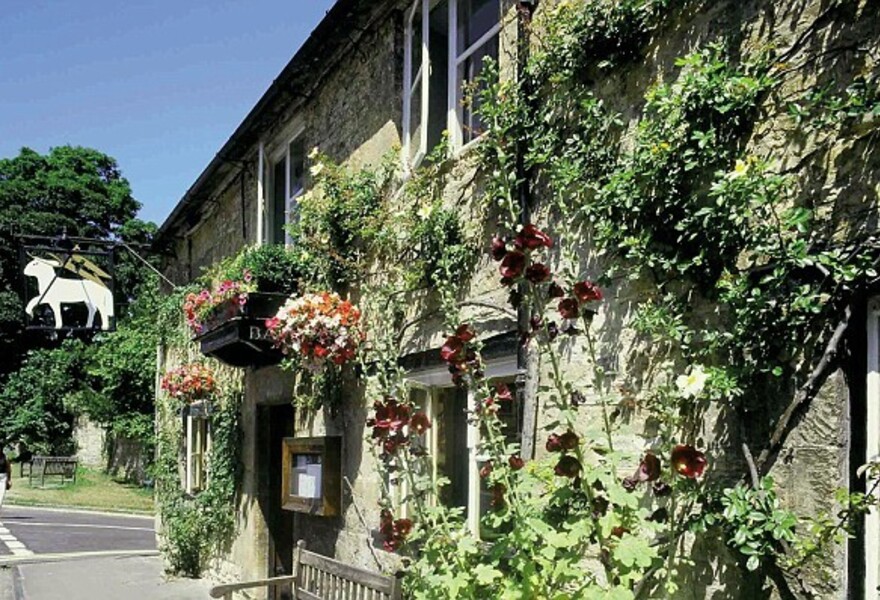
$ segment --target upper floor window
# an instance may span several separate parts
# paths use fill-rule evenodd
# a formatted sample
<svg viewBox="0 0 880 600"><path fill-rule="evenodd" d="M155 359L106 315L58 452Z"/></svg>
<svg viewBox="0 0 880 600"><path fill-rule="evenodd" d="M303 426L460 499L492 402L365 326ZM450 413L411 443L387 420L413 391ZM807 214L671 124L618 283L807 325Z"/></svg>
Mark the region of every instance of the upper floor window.
<svg viewBox="0 0 880 600"><path fill-rule="evenodd" d="M271 188L268 227L269 234L268 242L273 244L290 243L291 239L286 227L298 219L298 199L304 191L305 183L305 172L306 152L302 134L293 138L280 153L276 155L271 167Z"/></svg>
<svg viewBox="0 0 880 600"><path fill-rule="evenodd" d="M477 114L478 100L470 101L467 93L480 78L485 58L498 59L500 20L500 0L416 0L406 14L404 74L404 101L403 130L405 159L415 167L441 140L444 129L450 131L450 142L455 149L480 136L482 125Z"/></svg>

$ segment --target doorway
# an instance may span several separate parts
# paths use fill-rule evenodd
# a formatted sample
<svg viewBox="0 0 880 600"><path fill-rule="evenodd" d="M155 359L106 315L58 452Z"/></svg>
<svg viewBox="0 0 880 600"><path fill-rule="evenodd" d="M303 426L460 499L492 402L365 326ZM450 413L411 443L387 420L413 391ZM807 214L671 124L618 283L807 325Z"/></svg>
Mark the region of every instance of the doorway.
<svg viewBox="0 0 880 600"><path fill-rule="evenodd" d="M267 577L278 577L292 574L294 541L293 536L293 512L281 509L282 453L283 439L294 435L294 407L289 404L273 406L258 406L258 434L261 438L260 451L261 478L260 489L265 491L260 496L260 504L265 517L268 531L268 544ZM292 597L288 585L270 589L267 599L272 600L290 600Z"/></svg>

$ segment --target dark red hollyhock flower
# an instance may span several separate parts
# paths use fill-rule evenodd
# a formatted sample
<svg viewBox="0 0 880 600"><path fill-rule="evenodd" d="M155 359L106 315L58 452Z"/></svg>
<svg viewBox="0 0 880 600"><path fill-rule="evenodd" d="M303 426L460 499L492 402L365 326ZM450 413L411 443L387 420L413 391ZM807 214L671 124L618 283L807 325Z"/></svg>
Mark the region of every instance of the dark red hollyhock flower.
<svg viewBox="0 0 880 600"><path fill-rule="evenodd" d="M555 474L559 476L573 478L579 475L581 468L579 461L575 457L568 455L562 455L554 470Z"/></svg>
<svg viewBox="0 0 880 600"><path fill-rule="evenodd" d="M520 276L525 268L526 264L526 258L524 253L518 250L514 250L507 253L502 260L499 269L502 278L513 280Z"/></svg>
<svg viewBox="0 0 880 600"><path fill-rule="evenodd" d="M506 244L503 238L496 236L492 239L491 248L491 254L494 260L499 261L503 258L507 251Z"/></svg>
<svg viewBox="0 0 880 600"><path fill-rule="evenodd" d="M404 538L409 535L413 527L413 523L410 519L406 518L400 518L395 521L393 528L395 535L400 538Z"/></svg>
<svg viewBox="0 0 880 600"><path fill-rule="evenodd" d="M506 492L506 488L502 483L497 483L491 488L492 497L490 501L490 507L495 508L499 508L503 507L505 503L505 499L504 495Z"/></svg>
<svg viewBox="0 0 880 600"><path fill-rule="evenodd" d="M539 329L542 324L542 318L539 314L534 314L530 319L530 327L532 331Z"/></svg>
<svg viewBox="0 0 880 600"><path fill-rule="evenodd" d="M559 331L556 323L551 321L547 327L548 337L550 341L554 340L558 335Z"/></svg>
<svg viewBox="0 0 880 600"><path fill-rule="evenodd" d="M635 473L631 476L626 478L623 483L624 487L629 490L634 489L638 483L654 481L658 479L661 473L661 461L657 456L648 451L645 455Z"/></svg>
<svg viewBox="0 0 880 600"><path fill-rule="evenodd" d="M548 280L551 275L550 269L545 265L541 263L535 263L527 267L525 274L526 279L527 279L533 283L541 283Z"/></svg>
<svg viewBox="0 0 880 600"><path fill-rule="evenodd" d="M517 455L510 456L508 461L509 465L512 470L519 470L523 468L524 464L524 460L521 456Z"/></svg>
<svg viewBox="0 0 880 600"><path fill-rule="evenodd" d="M623 526L617 526L613 528L610 533L612 537L621 538L624 534L629 532L630 530Z"/></svg>
<svg viewBox="0 0 880 600"><path fill-rule="evenodd" d="M601 290L595 283L588 281L582 281L575 284L573 289L575 297L582 303L593 301L601 300L603 296Z"/></svg>
<svg viewBox="0 0 880 600"><path fill-rule="evenodd" d="M569 430L564 433L559 437L559 441L561 448L565 451L570 451L576 449L579 441L579 437L573 432Z"/></svg>
<svg viewBox="0 0 880 600"><path fill-rule="evenodd" d="M372 438L376 439L383 439L396 433L409 422L411 410L409 406L404 404L400 404L392 398L387 398L384 404L378 402L374 404L375 416L367 421L367 425L373 428Z"/></svg>
<svg viewBox="0 0 880 600"><path fill-rule="evenodd" d="M512 401L512 394L508 386L504 383L500 383L495 386L496 397L498 401Z"/></svg>
<svg viewBox="0 0 880 600"><path fill-rule="evenodd" d="M453 363L460 362L463 358L462 353L464 346L463 340L454 335L449 337L448 337L441 349L440 354L442 360L448 363Z"/></svg>
<svg viewBox="0 0 880 600"><path fill-rule="evenodd" d="M702 475L707 463L704 453L689 445L678 444L672 451L671 456L671 461L676 472L687 478L694 479Z"/></svg>
<svg viewBox="0 0 880 600"><path fill-rule="evenodd" d="M559 298L564 297L565 293L562 287L556 282L551 282L548 288L548 298Z"/></svg>
<svg viewBox="0 0 880 600"><path fill-rule="evenodd" d="M562 450L562 445L560 440L560 436L555 433L551 433L548 437L546 444L546 450L550 452L558 452Z"/></svg>
<svg viewBox="0 0 880 600"><path fill-rule="evenodd" d="M578 301L572 298L565 298L559 302L558 307L559 312L563 318L570 319L574 319L578 317Z"/></svg>
<svg viewBox="0 0 880 600"><path fill-rule="evenodd" d="M531 224L526 224L517 235L514 241L515 245L519 248L525 248L529 250L533 250L542 247L552 248L553 244L552 238Z"/></svg>
<svg viewBox="0 0 880 600"><path fill-rule="evenodd" d="M486 478L492 473L493 469L493 464L491 461L487 461L480 469L479 474L481 478Z"/></svg>
<svg viewBox="0 0 880 600"><path fill-rule="evenodd" d="M430 420L426 414L422 412L418 412L413 415L410 421L410 425L414 432L420 435L430 428L431 424Z"/></svg>
<svg viewBox="0 0 880 600"><path fill-rule="evenodd" d="M459 326L456 330L454 335L459 338L463 342L467 342L472 340L476 335L475 331L471 327L469 323L464 323Z"/></svg>

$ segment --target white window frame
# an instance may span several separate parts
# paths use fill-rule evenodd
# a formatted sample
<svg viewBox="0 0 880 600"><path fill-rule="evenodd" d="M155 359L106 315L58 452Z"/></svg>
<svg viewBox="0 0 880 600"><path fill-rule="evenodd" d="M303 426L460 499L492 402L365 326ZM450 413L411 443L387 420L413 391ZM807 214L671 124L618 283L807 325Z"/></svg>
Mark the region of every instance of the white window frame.
<svg viewBox="0 0 880 600"><path fill-rule="evenodd" d="M466 442L468 453L468 485L467 526L471 534L479 539L480 533L480 523L481 479L479 475L479 465L486 458L478 451L482 441L480 429L476 422L468 420ZM436 421L439 403L436 399L436 390L453 387L447 366L443 366L410 373L407 378L407 385L428 391L425 411L432 423ZM517 360L515 355L488 361L485 365L485 377L490 380L515 378L520 372L517 368ZM432 477L436 482L438 466L437 462L438 434L437 427L431 427L428 431L427 450L432 459ZM473 392L469 389L467 401L468 407L473 407L475 400Z"/></svg>
<svg viewBox="0 0 880 600"><path fill-rule="evenodd" d="M406 13L404 59L403 104L403 160L405 168L417 166L425 156L427 148L427 122L429 102L428 85L430 65L429 50L429 11L432 0L415 0ZM420 112L421 127L419 131L418 150L415 156L410 160L413 141L411 137L412 125L412 95L415 88L421 83ZM417 80L413 82L413 59L412 55L413 19L421 7L421 60L416 73Z"/></svg>
<svg viewBox="0 0 880 600"><path fill-rule="evenodd" d="M880 456L880 297L875 297L868 303L867 320L867 350L868 358L867 365L866 424L867 429L865 463ZM872 597L880 585L880 509L876 506L865 516L864 527L864 543L865 589L866 597ZM870 490L877 481L869 477L866 483L866 489ZM880 500L880 491L876 491L878 498ZM856 417L852 423L860 422Z"/></svg>
<svg viewBox="0 0 880 600"><path fill-rule="evenodd" d="M269 191L268 195L260 195L267 199L260 211L267 213L265 234L263 238L263 243L277 243L272 240L275 224L275 208L274 203L276 182L275 178L275 167L284 160L284 194L285 200L284 213L285 217L284 228L292 222L291 217L297 207L299 200L306 188L305 182L297 190L291 190L290 172L291 164L290 145L303 137L305 129L301 126L295 130L294 134L286 138L286 142L270 156L266 166L269 173L264 173L261 168L261 176L267 177L268 181L271 185L262 186L261 191ZM285 229L284 240L285 246L290 246L293 240ZM262 144L260 158L262 162L263 150ZM307 161L304 157L304 173Z"/></svg>
<svg viewBox="0 0 880 600"><path fill-rule="evenodd" d="M185 449L186 453L185 474L185 493L192 495L205 489L207 482L206 458L211 446L210 427L206 416L193 416L187 413L186 420L186 426Z"/></svg>
<svg viewBox="0 0 880 600"><path fill-rule="evenodd" d="M424 158L428 150L427 145L430 91L429 87L430 57L429 53L430 17L430 10L433 0L415 0L406 13L404 45L403 116L403 133L402 156L405 169L417 166ZM498 21L483 36L459 54L457 50L458 44L458 8L459 0L448 0L449 20L448 43L447 104L447 128L451 150L458 152L468 147L480 138L476 138L467 144L463 144L463 108L458 101L459 91L459 69L463 63L501 31L501 15L499 10ZM421 124L419 132L418 149L414 157L410 160L413 142L411 138L412 94L419 82L421 86ZM413 60L412 53L413 19L420 6L422 25L421 29L422 39L421 63L416 71L418 80L413 82Z"/></svg>

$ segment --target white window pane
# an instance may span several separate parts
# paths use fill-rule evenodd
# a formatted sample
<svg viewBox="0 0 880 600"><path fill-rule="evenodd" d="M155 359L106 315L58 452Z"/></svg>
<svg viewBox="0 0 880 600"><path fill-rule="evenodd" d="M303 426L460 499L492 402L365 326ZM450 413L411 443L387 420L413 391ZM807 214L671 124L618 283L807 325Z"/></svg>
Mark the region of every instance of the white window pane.
<svg viewBox="0 0 880 600"><path fill-rule="evenodd" d="M430 66L428 77L428 113L425 121L427 129L427 141L425 151L430 152L442 139L442 134L447 128L449 69L449 4L445 0L436 4L430 12L429 62Z"/></svg>
<svg viewBox="0 0 880 600"><path fill-rule="evenodd" d="M500 5L499 0L458 0L457 13L458 22L457 27L457 54L460 55L494 27L499 22L500 14Z"/></svg>
<svg viewBox="0 0 880 600"><path fill-rule="evenodd" d="M410 162L414 162L421 149L422 115L422 85L420 80L416 85L410 97L409 146L409 157Z"/></svg>
<svg viewBox="0 0 880 600"><path fill-rule="evenodd" d="M298 137L291 142L288 149L289 153L289 177L290 187L287 198L291 198L299 194L304 188L304 181L306 154L303 137Z"/></svg>
<svg viewBox="0 0 880 600"><path fill-rule="evenodd" d="M479 92L483 85L480 79L484 65L484 59L489 58L498 61L498 38L496 34L482 46L477 49L466 59L460 65L458 71L458 98L461 110L462 141L466 143L478 137L483 131L483 125L478 115L480 101Z"/></svg>
<svg viewBox="0 0 880 600"><path fill-rule="evenodd" d="M409 34L409 40L410 44L409 49L410 54L411 74L409 85L412 86L420 72L422 60L422 46L423 42L422 37L422 0L417 0L414 12L410 21Z"/></svg>
<svg viewBox="0 0 880 600"><path fill-rule="evenodd" d="M276 244L283 243L285 238L284 231L286 204L286 161L283 159L276 163L273 168L272 184L273 188L271 199L272 199L271 214L270 242Z"/></svg>

